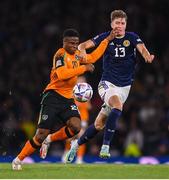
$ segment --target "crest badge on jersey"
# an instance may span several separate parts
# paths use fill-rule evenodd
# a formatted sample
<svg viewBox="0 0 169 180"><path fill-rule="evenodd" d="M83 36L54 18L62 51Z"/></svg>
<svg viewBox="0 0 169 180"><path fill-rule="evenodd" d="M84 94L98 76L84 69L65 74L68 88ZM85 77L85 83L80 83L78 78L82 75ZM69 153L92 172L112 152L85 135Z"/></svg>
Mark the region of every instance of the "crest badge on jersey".
<svg viewBox="0 0 169 180"><path fill-rule="evenodd" d="M81 60L83 58L77 55L75 55L75 59L77 60Z"/></svg>
<svg viewBox="0 0 169 180"><path fill-rule="evenodd" d="M130 46L130 41L128 40L124 40L123 45L126 47Z"/></svg>

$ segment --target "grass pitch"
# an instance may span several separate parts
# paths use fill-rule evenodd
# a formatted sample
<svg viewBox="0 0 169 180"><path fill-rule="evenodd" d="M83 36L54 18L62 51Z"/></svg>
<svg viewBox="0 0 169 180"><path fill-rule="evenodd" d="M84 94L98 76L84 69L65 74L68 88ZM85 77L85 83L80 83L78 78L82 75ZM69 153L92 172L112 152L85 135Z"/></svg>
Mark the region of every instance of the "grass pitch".
<svg viewBox="0 0 169 180"><path fill-rule="evenodd" d="M0 166L0 178L7 179L21 179L23 178L28 179L26 178L33 179L68 179L102 179L135 179L165 179L169 178L169 165L144 165L122 164L118 164L120 165L112 164L85 164L81 165L71 164L39 164L41 163L33 164L27 164L23 165L23 170L21 171L15 171L11 170L11 164L7 163L1 163Z"/></svg>

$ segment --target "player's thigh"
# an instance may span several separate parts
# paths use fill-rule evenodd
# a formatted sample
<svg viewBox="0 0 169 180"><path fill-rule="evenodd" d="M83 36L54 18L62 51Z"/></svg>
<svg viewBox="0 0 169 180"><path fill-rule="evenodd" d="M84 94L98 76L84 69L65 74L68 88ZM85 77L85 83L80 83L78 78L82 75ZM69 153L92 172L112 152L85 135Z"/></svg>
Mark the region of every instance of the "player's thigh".
<svg viewBox="0 0 169 180"><path fill-rule="evenodd" d="M130 86L120 87L118 87L111 83L107 81L101 81L99 84L98 88L99 94L101 98L105 103L107 105L113 108L114 107L119 107L123 105L127 98L130 90ZM111 100L111 104L110 102Z"/></svg>
<svg viewBox="0 0 169 180"><path fill-rule="evenodd" d="M59 121L59 119L57 115L57 110L55 106L45 105L42 104L41 107L39 115L38 128L41 129L47 129L52 130L54 125L57 122L55 121Z"/></svg>
<svg viewBox="0 0 169 180"><path fill-rule="evenodd" d="M105 103L105 104L109 106L109 99L113 96L115 96L119 98L119 101L121 101L120 93L117 88L116 86L111 83L107 81L102 81L99 83L98 90L99 94L101 98Z"/></svg>
<svg viewBox="0 0 169 180"><path fill-rule="evenodd" d="M121 101L119 96L117 95L113 95L111 96L112 95L109 96L107 102L108 100L108 104L111 108L115 108L121 110L122 110L123 105L122 101Z"/></svg>
<svg viewBox="0 0 169 180"><path fill-rule="evenodd" d="M59 114L60 117L63 123L67 124L68 123L67 121L71 122L75 122L79 123L80 121L80 116L77 105L75 103L73 99L69 100L71 99L67 100L60 105L62 110L61 111Z"/></svg>
<svg viewBox="0 0 169 180"><path fill-rule="evenodd" d="M62 99L60 99L60 95L55 92L51 90L46 92L45 92L42 97L40 113L39 114L38 128L43 129L49 129L49 130L53 129L54 125L60 122L59 112L61 111L60 106Z"/></svg>

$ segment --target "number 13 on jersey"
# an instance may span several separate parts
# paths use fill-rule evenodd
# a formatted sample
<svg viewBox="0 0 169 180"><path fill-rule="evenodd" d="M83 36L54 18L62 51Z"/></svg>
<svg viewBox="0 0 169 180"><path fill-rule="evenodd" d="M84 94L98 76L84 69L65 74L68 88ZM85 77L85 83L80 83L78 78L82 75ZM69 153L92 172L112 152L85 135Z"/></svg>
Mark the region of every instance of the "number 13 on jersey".
<svg viewBox="0 0 169 180"><path fill-rule="evenodd" d="M125 47L116 47L115 50L115 57L124 57L125 55Z"/></svg>

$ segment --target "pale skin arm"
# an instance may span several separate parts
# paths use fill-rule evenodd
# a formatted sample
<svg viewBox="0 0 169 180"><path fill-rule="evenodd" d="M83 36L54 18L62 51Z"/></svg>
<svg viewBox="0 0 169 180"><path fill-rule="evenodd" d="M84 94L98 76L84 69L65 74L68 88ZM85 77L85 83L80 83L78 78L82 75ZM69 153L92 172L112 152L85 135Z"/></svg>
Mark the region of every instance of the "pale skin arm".
<svg viewBox="0 0 169 180"><path fill-rule="evenodd" d="M79 43L78 49L80 52L81 57L83 57L83 59L86 59L86 50L91 48L95 47L95 46L94 42L90 39L86 41L80 44ZM113 40L116 36L118 32L117 29L113 29L110 33L110 34L105 38L109 41Z"/></svg>
<svg viewBox="0 0 169 180"><path fill-rule="evenodd" d="M138 44L136 47L137 49L140 53L144 59L146 63L152 63L152 62L154 59L154 55L150 54L148 50L147 49L144 44Z"/></svg>
<svg viewBox="0 0 169 180"><path fill-rule="evenodd" d="M93 41L92 40L88 40L84 42L80 44L79 43L78 50L80 51L80 55L84 58L82 59L86 59L86 49L91 49L89 48L95 47L95 45Z"/></svg>
<svg viewBox="0 0 169 180"><path fill-rule="evenodd" d="M87 49L91 49L89 48L95 47L95 45L93 41L92 40L88 40L84 42L80 44L79 43L78 49L81 51L85 51Z"/></svg>

